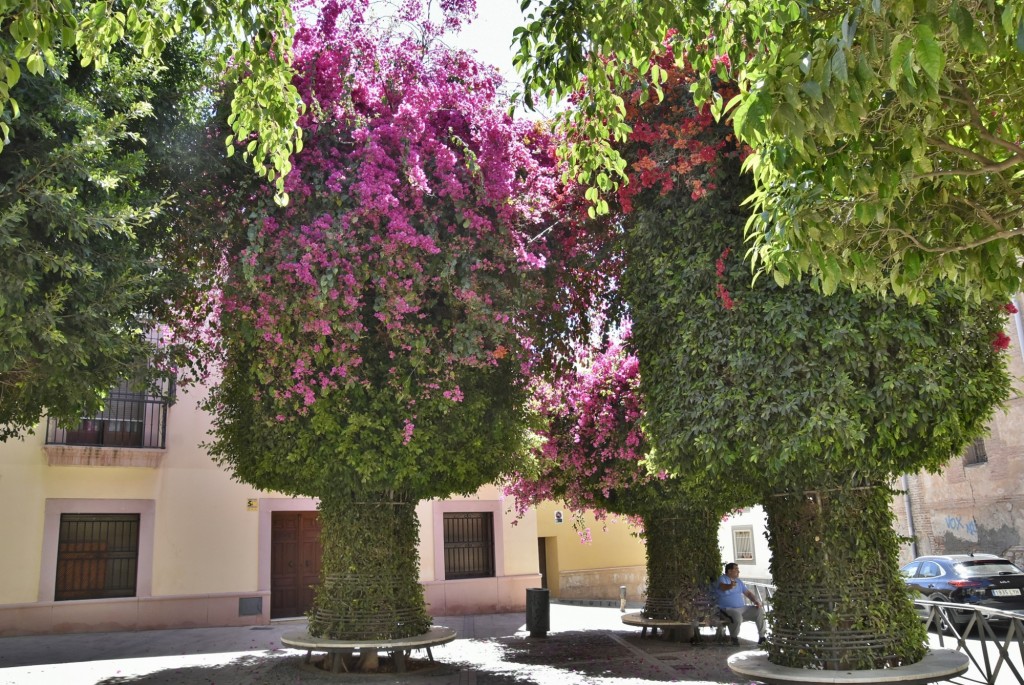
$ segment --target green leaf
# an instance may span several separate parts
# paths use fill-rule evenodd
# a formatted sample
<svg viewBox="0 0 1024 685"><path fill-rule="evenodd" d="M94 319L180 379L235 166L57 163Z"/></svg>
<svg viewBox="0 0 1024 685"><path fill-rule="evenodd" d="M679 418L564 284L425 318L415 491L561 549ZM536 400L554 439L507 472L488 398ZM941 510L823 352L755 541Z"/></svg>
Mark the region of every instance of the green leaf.
<svg viewBox="0 0 1024 685"><path fill-rule="evenodd" d="M913 0L894 0L891 5L891 10L898 21L904 24L908 24L912 20L914 13L914 4Z"/></svg>
<svg viewBox="0 0 1024 685"><path fill-rule="evenodd" d="M821 103L823 99L823 93L820 84L816 81L805 81L801 86L801 90L809 96L811 100L817 103Z"/></svg>
<svg viewBox="0 0 1024 685"><path fill-rule="evenodd" d="M970 12L958 3L954 3L950 8L948 16L957 28L958 35L961 45L965 46L969 45L972 39L974 31L974 22Z"/></svg>
<svg viewBox="0 0 1024 685"><path fill-rule="evenodd" d="M6 64L6 80L8 87L13 88L21 78L21 71L18 62L12 60Z"/></svg>
<svg viewBox="0 0 1024 685"><path fill-rule="evenodd" d="M914 29L915 42L914 47L917 62L933 82L938 82L941 77L944 65L944 54L930 27L920 23Z"/></svg>
<svg viewBox="0 0 1024 685"><path fill-rule="evenodd" d="M775 269L771 272L775 281L780 287L784 287L789 284L791 279L789 275L780 269Z"/></svg>
<svg viewBox="0 0 1024 685"><path fill-rule="evenodd" d="M37 76L42 76L44 72L44 62L42 57L39 53L34 53L29 55L26 61L26 67L29 71L31 73Z"/></svg>
<svg viewBox="0 0 1024 685"><path fill-rule="evenodd" d="M898 76L904 72L905 63L913 48L913 42L907 35L899 35L893 41L889 53L890 53L889 64L890 77L889 86L894 90L899 90Z"/></svg>
<svg viewBox="0 0 1024 685"><path fill-rule="evenodd" d="M847 62L845 50L842 47L838 47L832 57L831 64L833 74L839 81L844 83L848 81L848 75Z"/></svg>

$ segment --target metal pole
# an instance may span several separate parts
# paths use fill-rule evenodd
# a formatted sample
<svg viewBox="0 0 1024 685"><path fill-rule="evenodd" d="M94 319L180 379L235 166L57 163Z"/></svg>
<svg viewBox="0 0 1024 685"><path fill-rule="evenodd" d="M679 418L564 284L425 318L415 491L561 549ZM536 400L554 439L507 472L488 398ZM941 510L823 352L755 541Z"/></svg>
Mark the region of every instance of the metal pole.
<svg viewBox="0 0 1024 685"><path fill-rule="evenodd" d="M916 558L918 555L916 537L910 491L909 478L907 474L903 474L901 482L902 488L904 492L905 507L908 525L908 536L911 540L910 544L911 558Z"/></svg>

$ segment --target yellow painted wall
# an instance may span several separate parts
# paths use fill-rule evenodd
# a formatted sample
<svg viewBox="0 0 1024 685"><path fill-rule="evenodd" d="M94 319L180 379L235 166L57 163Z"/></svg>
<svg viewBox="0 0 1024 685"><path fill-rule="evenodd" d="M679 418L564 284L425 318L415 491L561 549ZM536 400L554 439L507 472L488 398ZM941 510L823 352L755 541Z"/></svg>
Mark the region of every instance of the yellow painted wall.
<svg viewBox="0 0 1024 685"><path fill-rule="evenodd" d="M22 440L11 440L0 445L0 520L4 521L3 545L6 553L0 556L0 604L34 602L38 600L40 569L42 554L45 503L47 498L153 499L157 490L158 473L153 469L112 467L48 466L43 447L45 425Z"/></svg>
<svg viewBox="0 0 1024 685"><path fill-rule="evenodd" d="M581 543L579 534L575 529L568 509L556 503L546 502L537 507L537 536L546 538L551 537L557 539L559 564L562 571L641 565L646 564L646 552L644 542L634 534L635 530L623 517L610 517L605 521L596 521L592 514L588 513L584 520L591 533L592 543ZM563 523L556 523L555 514L558 510L563 512Z"/></svg>
<svg viewBox="0 0 1024 685"><path fill-rule="evenodd" d="M1 444L0 458L3 462L0 471L0 518L4 523L2 527L5 553L0 555L0 604L36 601L41 561L45 488L42 477L45 461L41 453L41 438L38 434L21 440L12 439Z"/></svg>
<svg viewBox="0 0 1024 685"><path fill-rule="evenodd" d="M538 547L537 541L538 535L536 527L537 520L535 512L531 511L517 521L511 499L501 498L499 490L491 486L486 486L493 489L494 495L500 499L504 499L502 510L502 527L504 535L505 565L505 571L507 575L514 575L535 574L539 573Z"/></svg>
<svg viewBox="0 0 1024 685"><path fill-rule="evenodd" d="M18 525L4 525L3 543L9 554L0 555L0 604L38 601L45 504L47 499L139 499L156 501L153 559L152 592L153 596L248 591L257 589L257 514L246 509L246 499L258 496L257 490L233 481L199 446L209 426L209 418L196 408L196 396L183 393L168 411L167 449L158 468L133 467L49 466L43 450L45 423L31 437L0 444L0 518Z"/></svg>
<svg viewBox="0 0 1024 685"><path fill-rule="evenodd" d="M583 518L584 527L590 529L591 542L582 542L579 532L575 529L568 509L558 503L546 502L536 507L537 535L545 539L548 587L552 597L572 599L616 599L619 585L626 585L629 601L639 601L646 567L646 549L643 541L635 535L635 529L622 517L610 517L605 521L598 521L589 513ZM561 524L555 515L562 512Z"/></svg>
<svg viewBox="0 0 1024 685"><path fill-rule="evenodd" d="M247 510L246 500L262 496L259 490L233 480L226 470L218 466L200 446L201 441L209 439L210 416L196 408L197 397L193 394L180 397L168 419L167 454L161 468L161 488L158 500L156 538L159 542L154 559L154 594L183 594L252 591L257 589L258 553L258 512Z"/></svg>

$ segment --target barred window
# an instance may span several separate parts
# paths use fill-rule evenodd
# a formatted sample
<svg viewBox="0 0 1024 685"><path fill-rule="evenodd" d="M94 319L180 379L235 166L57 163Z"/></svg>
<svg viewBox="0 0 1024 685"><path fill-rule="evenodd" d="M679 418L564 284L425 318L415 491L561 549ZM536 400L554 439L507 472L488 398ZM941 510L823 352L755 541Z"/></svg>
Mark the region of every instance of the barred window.
<svg viewBox="0 0 1024 685"><path fill-rule="evenodd" d="M443 513L443 524L445 576L446 580L470 578L495 577L493 514L489 512Z"/></svg>
<svg viewBox="0 0 1024 685"><path fill-rule="evenodd" d="M734 558L737 563L744 562L751 563L755 562L753 532L752 526L744 526L732 528Z"/></svg>
<svg viewBox="0 0 1024 685"><path fill-rule="evenodd" d="M967 449L963 458L963 463L965 466L970 465L983 464L988 462L985 444L983 439L976 439Z"/></svg>
<svg viewBox="0 0 1024 685"><path fill-rule="evenodd" d="M53 417L47 417L46 445L64 445L99 446L103 447L165 449L167 412L175 394L175 381L173 376L167 376L145 383L141 377L135 381L122 380L109 391L101 411L94 414L83 415L77 425L64 427ZM155 330L145 336L157 348L164 345Z"/></svg>
<svg viewBox="0 0 1024 685"><path fill-rule="evenodd" d="M135 597L138 566L140 514L62 514L60 522L55 590L55 601L126 597Z"/></svg>

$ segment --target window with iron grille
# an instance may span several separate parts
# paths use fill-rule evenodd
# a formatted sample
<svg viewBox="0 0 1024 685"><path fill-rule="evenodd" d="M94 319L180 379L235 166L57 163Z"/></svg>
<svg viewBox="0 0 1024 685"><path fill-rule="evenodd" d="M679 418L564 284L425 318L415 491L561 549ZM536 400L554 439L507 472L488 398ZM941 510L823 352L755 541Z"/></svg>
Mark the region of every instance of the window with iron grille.
<svg viewBox="0 0 1024 685"><path fill-rule="evenodd" d="M495 576L493 512L457 512L443 514L445 576L446 580Z"/></svg>
<svg viewBox="0 0 1024 685"><path fill-rule="evenodd" d="M734 559L737 563L751 563L755 562L753 532L752 526L744 526L732 528Z"/></svg>
<svg viewBox="0 0 1024 685"><path fill-rule="evenodd" d="M175 391L175 382L172 376L154 379L145 384L140 377L135 382L123 380L109 392L102 411L94 415L83 415L79 424L68 428L63 427L53 418L47 419L46 445L72 445L118 447L153 448L161 449L165 448L167 408L172 402ZM145 334L146 339L157 351L165 344L156 329Z"/></svg>
<svg viewBox="0 0 1024 685"><path fill-rule="evenodd" d="M166 415L170 397L173 392L173 384L168 381L152 392L138 392L129 381L123 381L109 393L104 409L95 415L82 417L81 422L73 428L65 430L51 417L47 425L47 444L161 448L165 447Z"/></svg>
<svg viewBox="0 0 1024 685"><path fill-rule="evenodd" d="M977 439L968 447L964 455L963 460L963 465L974 465L988 463L987 454L985 444L983 439Z"/></svg>
<svg viewBox="0 0 1024 685"><path fill-rule="evenodd" d="M136 596L139 544L140 514L61 514L59 533L55 590L55 601L126 597Z"/></svg>

